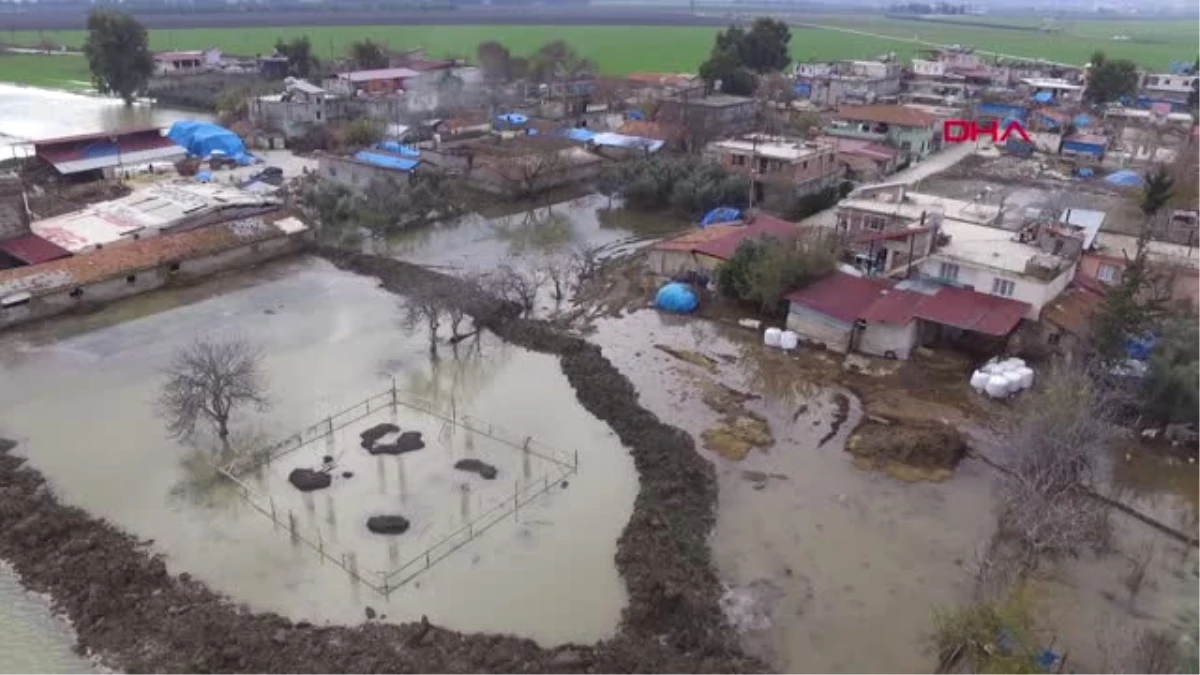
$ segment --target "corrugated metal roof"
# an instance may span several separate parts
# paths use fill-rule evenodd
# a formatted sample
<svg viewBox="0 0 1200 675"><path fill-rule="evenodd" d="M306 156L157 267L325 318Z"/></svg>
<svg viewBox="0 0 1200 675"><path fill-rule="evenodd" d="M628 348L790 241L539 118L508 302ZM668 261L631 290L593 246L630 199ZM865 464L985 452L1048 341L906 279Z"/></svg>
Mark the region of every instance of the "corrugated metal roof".
<svg viewBox="0 0 1200 675"><path fill-rule="evenodd" d="M792 303L834 318L846 323L852 323L889 288L890 283L884 280L864 277L857 277L840 272L835 272L785 297Z"/></svg>
<svg viewBox="0 0 1200 675"><path fill-rule="evenodd" d="M339 73L335 76L340 79L345 79L357 83L379 80L402 79L415 77L420 75L420 72L407 68L401 68L374 69Z"/></svg>
<svg viewBox="0 0 1200 675"><path fill-rule="evenodd" d="M72 256L70 251L54 243L36 235L32 234L6 241L0 243L0 250L12 257L29 265L34 265Z"/></svg>
<svg viewBox="0 0 1200 675"><path fill-rule="evenodd" d="M1106 212L1100 211L1080 209L1068 209L1061 218L1061 222L1074 226L1083 230L1084 236L1084 250L1091 248L1099 232L1106 217Z"/></svg>
<svg viewBox="0 0 1200 675"><path fill-rule="evenodd" d="M656 250L675 251L692 251L700 244L726 236L742 228L742 225L714 225L703 229L693 230L674 238L665 240L655 244L652 248Z"/></svg>
<svg viewBox="0 0 1200 675"><path fill-rule="evenodd" d="M743 241L764 237L773 237L782 238L798 236L802 231L798 224L790 222L765 214L756 214L754 218L754 222L739 228L723 237L706 242L696 247L695 252L722 260L730 260Z"/></svg>
<svg viewBox="0 0 1200 675"><path fill-rule="evenodd" d="M924 128L932 126L937 120L934 116L920 110L901 105L877 104L859 106L849 105L838 107L837 117L844 120L892 124L900 126Z"/></svg>

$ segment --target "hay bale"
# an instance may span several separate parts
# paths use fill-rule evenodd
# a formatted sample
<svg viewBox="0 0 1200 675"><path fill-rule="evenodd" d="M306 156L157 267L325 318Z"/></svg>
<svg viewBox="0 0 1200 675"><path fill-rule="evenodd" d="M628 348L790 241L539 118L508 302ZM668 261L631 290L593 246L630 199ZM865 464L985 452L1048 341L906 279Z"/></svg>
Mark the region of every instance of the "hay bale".
<svg viewBox="0 0 1200 675"><path fill-rule="evenodd" d="M397 535L402 534L408 530L410 526L410 522L402 516L398 515L379 515L370 517L367 520L366 526L372 532L377 534L392 535Z"/></svg>
<svg viewBox="0 0 1200 675"><path fill-rule="evenodd" d="M421 449L425 447L421 432L411 431L402 433L395 443L385 444L373 444L368 448L364 440L364 446L370 454L375 455L385 454L390 455L398 455Z"/></svg>
<svg viewBox="0 0 1200 675"><path fill-rule="evenodd" d="M498 474L498 470L494 466L477 459L470 458L461 460L455 463L454 468L459 470L476 473L486 480L494 480Z"/></svg>
<svg viewBox="0 0 1200 675"><path fill-rule="evenodd" d="M384 436L390 433L396 433L400 431L399 427L390 423L381 423L373 426L364 431L359 435L363 443L363 447L368 448Z"/></svg>
<svg viewBox="0 0 1200 675"><path fill-rule="evenodd" d="M940 423L910 423L886 425L868 422L857 429L846 449L853 454L858 465L870 468L883 469L895 477L907 480L942 480L947 478L966 454L968 445L961 433L954 427Z"/></svg>
<svg viewBox="0 0 1200 675"><path fill-rule="evenodd" d="M328 473L304 468L298 468L289 473L288 480L292 485L303 492L309 492L329 487L332 482L332 478Z"/></svg>

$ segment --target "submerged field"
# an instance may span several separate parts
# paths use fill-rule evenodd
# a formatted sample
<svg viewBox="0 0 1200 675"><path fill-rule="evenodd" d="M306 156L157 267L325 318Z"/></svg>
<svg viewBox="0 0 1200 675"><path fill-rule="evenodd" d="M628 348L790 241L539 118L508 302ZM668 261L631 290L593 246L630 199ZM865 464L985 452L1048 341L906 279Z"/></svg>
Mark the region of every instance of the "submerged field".
<svg viewBox="0 0 1200 675"><path fill-rule="evenodd" d="M564 39L608 74L625 74L638 71L693 71L708 52L718 28L698 26L485 26L481 25L371 26L307 26L151 30L151 45L156 50L218 47L229 53L251 55L271 52L276 40L308 35L320 57L341 56L352 42L369 38L396 48L424 47L431 56L472 58L479 43L495 39L517 53L529 53L549 40ZM1115 58L1131 58L1146 68L1165 68L1170 62L1194 59L1198 48L1194 26L1188 22L1142 21L1057 23L1062 32L1047 33L1030 24L1030 30L1015 30L1011 21L1003 22L1011 27L990 27L872 17L789 17L806 25L793 26L792 55L797 61L866 58L890 51L908 57L924 43L971 45L981 50L1081 64L1098 48ZM87 80L86 63L77 56L8 55L0 58L0 81L71 88ZM0 37L3 43L32 46L45 39L73 49L83 45L85 31L11 31ZM1114 35L1129 36L1127 41L1112 41Z"/></svg>

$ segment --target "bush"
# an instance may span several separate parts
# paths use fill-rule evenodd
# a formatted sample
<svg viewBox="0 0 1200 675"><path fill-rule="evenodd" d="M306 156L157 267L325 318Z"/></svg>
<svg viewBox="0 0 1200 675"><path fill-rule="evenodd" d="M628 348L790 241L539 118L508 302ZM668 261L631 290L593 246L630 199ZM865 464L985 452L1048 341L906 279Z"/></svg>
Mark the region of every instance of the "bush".
<svg viewBox="0 0 1200 675"><path fill-rule="evenodd" d="M379 120L368 118L361 118L349 122L342 130L342 140L346 145L358 147L370 146L382 140L385 132L384 124Z"/></svg>
<svg viewBox="0 0 1200 675"><path fill-rule="evenodd" d="M743 208L748 204L749 182L745 177L727 173L717 164L692 157L668 158L646 157L619 168L619 178L612 182L629 207L647 210L672 209L691 216L698 216L720 206Z"/></svg>
<svg viewBox="0 0 1200 675"><path fill-rule="evenodd" d="M770 237L742 242L730 261L720 267L717 274L718 288L723 295L756 304L763 313L780 313L784 295L833 271L837 262L837 248L833 239L824 232L805 232L794 239L782 240Z"/></svg>

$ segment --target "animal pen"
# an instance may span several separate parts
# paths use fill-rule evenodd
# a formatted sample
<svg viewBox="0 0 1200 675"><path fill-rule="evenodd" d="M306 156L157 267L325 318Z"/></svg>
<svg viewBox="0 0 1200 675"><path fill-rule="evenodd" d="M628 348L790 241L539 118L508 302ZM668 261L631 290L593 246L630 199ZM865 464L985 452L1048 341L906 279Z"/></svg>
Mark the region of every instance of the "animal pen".
<svg viewBox="0 0 1200 675"><path fill-rule="evenodd" d="M487 531L504 522L518 522L523 511L536 499L567 486L567 478L579 472L578 450L567 457L528 436L517 437L491 423L461 413L452 397L447 410L441 410L432 402L406 397L393 382L391 388L369 397L267 447L236 459L218 470L238 487L240 495L249 505L272 521L274 529L289 536L293 545L311 548L323 563L329 562L344 569L353 583L365 585L386 598ZM288 504L296 496L262 488L273 472L313 450L322 452L322 470L332 475L348 461L370 463L365 446L337 447L358 429L342 432L353 425L367 427L372 419L386 418L393 424L402 416L435 424L438 430L435 447L393 456L373 455L378 468L379 494L370 496L378 500L386 491L386 463L395 463L402 502L406 494L405 462L414 457L423 463L426 474L420 482L460 492L462 518L434 533L433 525L425 525L427 536L405 534L398 538L376 535L360 540L360 547L387 543L388 559L374 566L363 560L360 549L342 542L335 529L333 496L327 496L326 524L316 522L313 492L303 493L303 507ZM479 454L474 448L475 437L490 445L494 459L520 466L508 490L509 481L468 479L457 483L461 474L449 469L454 438L464 434L469 454ZM359 481L355 488L361 491L368 479L345 470L333 488ZM473 513L469 506L471 484L478 486L480 505ZM354 515L361 532L352 532L352 537L361 537L369 509ZM434 508L426 520L445 519L445 508ZM411 545L406 556L399 555L400 543L420 543L419 549ZM385 494L390 504L396 498Z"/></svg>

